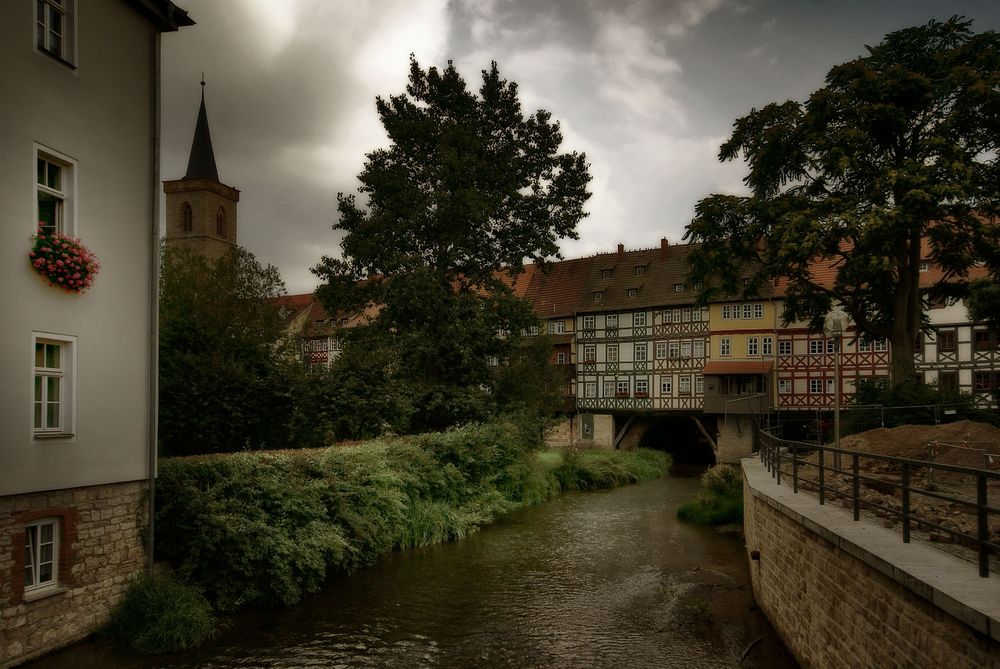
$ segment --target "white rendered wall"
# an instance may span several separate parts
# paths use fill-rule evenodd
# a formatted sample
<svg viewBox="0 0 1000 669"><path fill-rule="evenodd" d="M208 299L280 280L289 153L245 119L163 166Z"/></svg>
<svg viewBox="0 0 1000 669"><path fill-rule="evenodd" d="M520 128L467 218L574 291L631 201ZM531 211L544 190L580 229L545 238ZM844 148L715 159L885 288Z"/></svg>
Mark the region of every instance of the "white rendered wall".
<svg viewBox="0 0 1000 669"><path fill-rule="evenodd" d="M0 495L140 479L147 475L146 445L149 428L149 337L151 264L149 256L152 179L152 77L154 29L137 11L119 0L78 0L76 16L77 67L75 71L34 50L33 2L5 2L0 23L0 59L5 64L0 83L0 215L0 278L3 321L0 332ZM92 289L79 296L51 287L29 266L27 255L35 225L35 143L60 152L76 160L75 233L99 257L102 267ZM35 440L32 433L32 331L76 336L75 438Z"/></svg>

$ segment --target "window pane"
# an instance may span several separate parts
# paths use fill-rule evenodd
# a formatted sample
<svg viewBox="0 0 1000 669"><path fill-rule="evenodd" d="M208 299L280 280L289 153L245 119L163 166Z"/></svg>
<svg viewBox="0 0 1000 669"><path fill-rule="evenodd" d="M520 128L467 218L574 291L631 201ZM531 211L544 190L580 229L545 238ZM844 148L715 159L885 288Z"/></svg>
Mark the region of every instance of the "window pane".
<svg viewBox="0 0 1000 669"><path fill-rule="evenodd" d="M34 399L36 402L40 402L42 398L42 376L35 376L35 384Z"/></svg>
<svg viewBox="0 0 1000 669"><path fill-rule="evenodd" d="M50 543L53 541L53 532L54 526L50 523L40 526L41 536L41 544Z"/></svg>
<svg viewBox="0 0 1000 669"><path fill-rule="evenodd" d="M42 407L41 402L35 402L34 405L34 415L33 424L35 429L42 429Z"/></svg>
<svg viewBox="0 0 1000 669"><path fill-rule="evenodd" d="M56 369L60 368L60 345L56 344L46 344L46 367Z"/></svg>
<svg viewBox="0 0 1000 669"><path fill-rule="evenodd" d="M59 427L59 405L56 403L49 403L46 407L46 423L45 427Z"/></svg>
<svg viewBox="0 0 1000 669"><path fill-rule="evenodd" d="M61 182L61 178L62 168L58 165L51 163L47 163L48 169L47 182L47 186L58 191L62 191Z"/></svg>
<svg viewBox="0 0 1000 669"><path fill-rule="evenodd" d="M38 217L41 228L46 231L53 232L58 230L58 215L60 201L48 194L39 192L38 197Z"/></svg>
<svg viewBox="0 0 1000 669"><path fill-rule="evenodd" d="M40 563L38 581L40 583L44 583L52 581L53 574L52 563L48 562L49 563Z"/></svg>
<svg viewBox="0 0 1000 669"><path fill-rule="evenodd" d="M40 556L39 563L42 565L52 562L53 554L53 544L50 543L40 545ZM43 526L43 531L48 526Z"/></svg>
<svg viewBox="0 0 1000 669"><path fill-rule="evenodd" d="M60 399L60 377L46 377L47 385L46 383L47 401L49 402L58 402Z"/></svg>

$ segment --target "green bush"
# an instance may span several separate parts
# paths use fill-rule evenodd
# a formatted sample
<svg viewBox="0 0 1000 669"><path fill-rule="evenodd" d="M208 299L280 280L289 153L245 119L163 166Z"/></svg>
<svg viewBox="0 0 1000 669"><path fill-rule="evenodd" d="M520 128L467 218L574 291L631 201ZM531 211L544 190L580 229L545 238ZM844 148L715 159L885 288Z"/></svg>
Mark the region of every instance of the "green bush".
<svg viewBox="0 0 1000 669"><path fill-rule="evenodd" d="M110 619L102 631L102 637L118 645L146 653L156 654L180 651L200 644L214 634L215 624L211 608L204 596L195 588L168 576L144 574L131 582L123 598L113 611Z"/></svg>
<svg viewBox="0 0 1000 669"><path fill-rule="evenodd" d="M681 506L677 514L680 519L689 522L706 525L719 525L742 522L744 510L743 501L742 474L738 467L730 465L716 465L702 475L702 483L706 491L695 500Z"/></svg>
<svg viewBox="0 0 1000 669"><path fill-rule="evenodd" d="M519 506L541 502L562 490L599 488L653 479L666 474L670 458L659 452L594 451L568 454L564 459L559 451L540 451L538 424L507 421L466 426L445 432L324 449L211 455L162 460L158 472L156 554L170 562L181 577L200 586L211 603L224 612L257 602L293 603L320 588L330 570L349 570L372 563L387 552L462 538Z"/></svg>

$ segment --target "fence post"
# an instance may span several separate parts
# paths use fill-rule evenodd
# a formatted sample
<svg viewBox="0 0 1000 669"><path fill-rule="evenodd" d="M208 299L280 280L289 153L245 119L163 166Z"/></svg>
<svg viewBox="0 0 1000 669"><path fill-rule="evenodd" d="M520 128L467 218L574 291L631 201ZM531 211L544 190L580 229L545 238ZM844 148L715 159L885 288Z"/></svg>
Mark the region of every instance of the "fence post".
<svg viewBox="0 0 1000 669"><path fill-rule="evenodd" d="M798 490L798 479L797 475L798 463L797 453L798 449L794 448L792 451L792 467L793 489L793 493L797 494Z"/></svg>
<svg viewBox="0 0 1000 669"><path fill-rule="evenodd" d="M989 577L989 550L987 546L988 534L987 511L988 502L987 487L987 482L984 473L977 475L977 489L978 549L979 575L982 577Z"/></svg>
<svg viewBox="0 0 1000 669"><path fill-rule="evenodd" d="M902 518L903 524L902 531L904 543L910 543L910 468L909 463L904 462L902 466Z"/></svg>
<svg viewBox="0 0 1000 669"><path fill-rule="evenodd" d="M775 469L776 481L777 485L781 485L781 458L780 449L776 443L775 448Z"/></svg>
<svg viewBox="0 0 1000 669"><path fill-rule="evenodd" d="M818 462L819 466L818 483L819 505L825 505L825 476L824 457L825 449L821 447L818 452Z"/></svg>
<svg viewBox="0 0 1000 669"><path fill-rule="evenodd" d="M859 490L860 486L859 477L859 459L857 454L852 454L853 488L853 520L858 521L860 517L860 507Z"/></svg>

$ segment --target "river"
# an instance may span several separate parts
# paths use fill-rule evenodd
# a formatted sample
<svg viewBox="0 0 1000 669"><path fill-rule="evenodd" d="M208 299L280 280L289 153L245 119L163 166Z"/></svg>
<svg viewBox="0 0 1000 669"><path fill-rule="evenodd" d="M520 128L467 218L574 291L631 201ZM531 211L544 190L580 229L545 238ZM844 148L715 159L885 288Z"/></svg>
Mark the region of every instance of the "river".
<svg viewBox="0 0 1000 669"><path fill-rule="evenodd" d="M607 491L565 494L545 504L515 512L498 523L462 541L390 555L373 568L331 578L322 592L293 607L260 609L233 616L215 640L192 652L153 658L113 651L94 643L79 644L31 665L36 669L236 667L571 667L684 668L765 667L778 669L797 666L753 603L743 545L737 536L678 522L676 508L701 490L697 478L668 477L659 481Z"/></svg>

